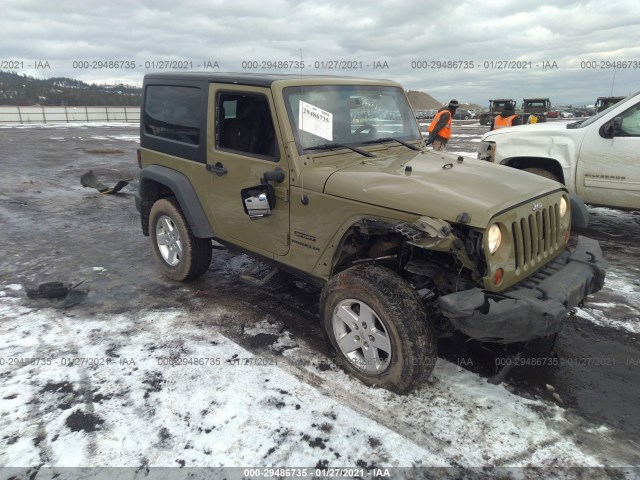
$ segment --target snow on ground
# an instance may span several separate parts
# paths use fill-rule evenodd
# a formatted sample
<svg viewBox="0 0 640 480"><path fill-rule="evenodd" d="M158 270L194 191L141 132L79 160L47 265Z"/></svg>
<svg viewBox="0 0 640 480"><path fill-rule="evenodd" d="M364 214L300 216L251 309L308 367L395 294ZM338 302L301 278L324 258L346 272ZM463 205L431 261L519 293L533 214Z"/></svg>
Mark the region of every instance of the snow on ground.
<svg viewBox="0 0 640 480"><path fill-rule="evenodd" d="M640 333L640 281L636 275L628 269L622 270L612 262L607 272L604 286L602 290L590 297L584 307L576 309L576 315L598 325L627 331L636 334ZM609 299L609 301L601 302L602 297Z"/></svg>
<svg viewBox="0 0 640 480"><path fill-rule="evenodd" d="M78 140L103 140L110 141L108 140L123 141L139 143L139 135L93 135L86 138L82 137L71 137ZM49 140L62 141L66 141L69 140L65 137L49 137Z"/></svg>
<svg viewBox="0 0 640 480"><path fill-rule="evenodd" d="M475 151L470 152L468 151L448 150L447 151L447 152L456 155L461 155L465 157L476 159L477 159L477 152Z"/></svg>
<svg viewBox="0 0 640 480"><path fill-rule="evenodd" d="M220 310L190 312L177 309L151 311L138 315L83 316L81 309L62 310L26 299L19 285L0 286L0 392L0 465L18 467L43 464L47 466L343 466L347 465L388 466L533 466L537 467L623 465L608 449L615 443L599 425L575 425L560 406L541 401L523 399L449 362L439 360L429 384L408 396L398 396L387 391L365 387L283 331L279 321L267 317L244 331L246 336L272 335L280 337L260 354L251 353L216 331L215 323L231 313Z"/></svg>
<svg viewBox="0 0 640 480"><path fill-rule="evenodd" d="M598 325L627 331L633 333L640 333L640 264L634 263L629 264L628 257L622 257L605 251L605 256L610 264L602 291L592 296L583 308L577 309L578 316ZM587 207L590 214L590 226L598 232L605 240L609 239L614 242L627 238L635 238L640 231L640 213L633 211L625 211L602 207Z"/></svg>
<svg viewBox="0 0 640 480"><path fill-rule="evenodd" d="M93 136L89 137L90 139L103 140L111 140L128 141L132 141L138 143L139 143L140 137L139 135L110 135L106 136Z"/></svg>
<svg viewBox="0 0 640 480"><path fill-rule="evenodd" d="M625 330L636 334L640 333L640 319L636 318L632 320L625 320L623 321L610 318L609 314L606 313L606 308L618 306L628 307L626 305L606 304L599 304L590 304L592 308L576 308L576 314L577 316L600 326Z"/></svg>
<svg viewBox="0 0 640 480"><path fill-rule="evenodd" d="M130 127L138 129L140 128L140 123L124 122L120 123L116 122L70 122L68 123L49 123L45 124L43 123L21 124L0 124L0 129L59 129L65 129L80 128L84 129L92 127L110 128L123 127Z"/></svg>
<svg viewBox="0 0 640 480"><path fill-rule="evenodd" d="M584 307L576 309L576 315L597 325L624 330L636 334L640 333L640 282L637 277L627 270L624 271L617 269L615 265L609 265L603 289L591 297ZM616 301L601 302L600 299L604 296Z"/></svg>
<svg viewBox="0 0 640 480"><path fill-rule="evenodd" d="M153 311L135 320L122 315L105 318L75 318L55 309L38 310L17 305L3 297L0 312L5 319L2 325L2 387L0 435L6 442L0 457L1 465L18 467L43 463L58 466L180 466L183 462L188 466L310 465L324 462L353 465L359 460L372 464L382 458L394 465L410 465L417 460L428 465L447 466L445 459L429 452L330 399L264 359L260 359L214 331L189 326L185 311ZM53 359L50 365L7 365L11 358ZM200 358L209 365L164 365L190 358ZM70 364L72 359L95 360L95 364ZM170 330L181 335L166 335Z"/></svg>
<svg viewBox="0 0 640 480"><path fill-rule="evenodd" d="M477 133L469 134L456 133L455 136L458 139L462 138L471 142L480 143L480 138L478 134Z"/></svg>
<svg viewBox="0 0 640 480"><path fill-rule="evenodd" d="M589 206L588 209L591 214L597 215L610 216L614 216L624 218L631 219L637 216L637 212L620 210L615 209L606 207L601 207Z"/></svg>

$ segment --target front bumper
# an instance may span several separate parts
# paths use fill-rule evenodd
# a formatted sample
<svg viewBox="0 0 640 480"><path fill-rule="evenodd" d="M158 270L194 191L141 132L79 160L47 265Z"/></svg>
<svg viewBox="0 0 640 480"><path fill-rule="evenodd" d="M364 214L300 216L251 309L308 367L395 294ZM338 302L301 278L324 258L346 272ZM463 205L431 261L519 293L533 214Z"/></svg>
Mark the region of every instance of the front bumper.
<svg viewBox="0 0 640 480"><path fill-rule="evenodd" d="M603 285L608 264L604 258L598 242L590 238L579 236L577 245L573 252L565 251L533 275L515 286L499 294L489 292L476 288L443 296L438 299L441 312L452 321L453 326L472 338L482 341L504 343L520 342L557 333L561 330L570 310L584 301L589 294L599 291Z"/></svg>

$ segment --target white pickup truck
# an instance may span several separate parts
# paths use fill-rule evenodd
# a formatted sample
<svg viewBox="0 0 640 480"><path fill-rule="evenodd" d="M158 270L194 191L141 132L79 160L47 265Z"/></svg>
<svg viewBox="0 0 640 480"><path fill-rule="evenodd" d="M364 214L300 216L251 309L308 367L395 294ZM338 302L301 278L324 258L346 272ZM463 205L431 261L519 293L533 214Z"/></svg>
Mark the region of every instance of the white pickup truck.
<svg viewBox="0 0 640 480"><path fill-rule="evenodd" d="M570 191L578 195L588 204L640 210L640 91L589 119L572 122L552 122L512 127L491 131L482 136L477 158L532 172L563 183Z"/></svg>

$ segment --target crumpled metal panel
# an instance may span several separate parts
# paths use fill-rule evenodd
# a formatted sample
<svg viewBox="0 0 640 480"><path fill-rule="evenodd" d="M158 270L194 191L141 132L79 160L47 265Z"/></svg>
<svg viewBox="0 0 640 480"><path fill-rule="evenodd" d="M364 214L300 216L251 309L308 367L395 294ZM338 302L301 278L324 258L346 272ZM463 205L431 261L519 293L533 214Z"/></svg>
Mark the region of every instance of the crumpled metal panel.
<svg viewBox="0 0 640 480"><path fill-rule="evenodd" d="M454 327L471 337L478 340L505 343L525 341L559 332L562 328L570 310L584 301L589 294L597 292L602 288L608 264L604 258L598 242L592 239L580 236L575 250L570 255L562 254L566 264L554 273L539 282L526 281L529 286L517 288L499 294L489 293L477 288L442 296L438 300L442 313L449 318Z"/></svg>

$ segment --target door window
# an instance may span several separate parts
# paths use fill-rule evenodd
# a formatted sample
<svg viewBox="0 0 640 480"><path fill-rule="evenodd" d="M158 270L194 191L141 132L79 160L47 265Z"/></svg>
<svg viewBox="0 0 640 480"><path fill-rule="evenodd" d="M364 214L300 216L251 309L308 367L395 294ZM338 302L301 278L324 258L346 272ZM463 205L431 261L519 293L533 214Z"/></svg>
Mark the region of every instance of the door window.
<svg viewBox="0 0 640 480"><path fill-rule="evenodd" d="M269 158L275 161L277 156L276 137L268 101L264 95L225 92L218 94L217 104L218 106L216 124L217 128L216 139L216 144L218 148Z"/></svg>
<svg viewBox="0 0 640 480"><path fill-rule="evenodd" d="M623 112L620 116L622 117L621 136L640 136L640 103Z"/></svg>

